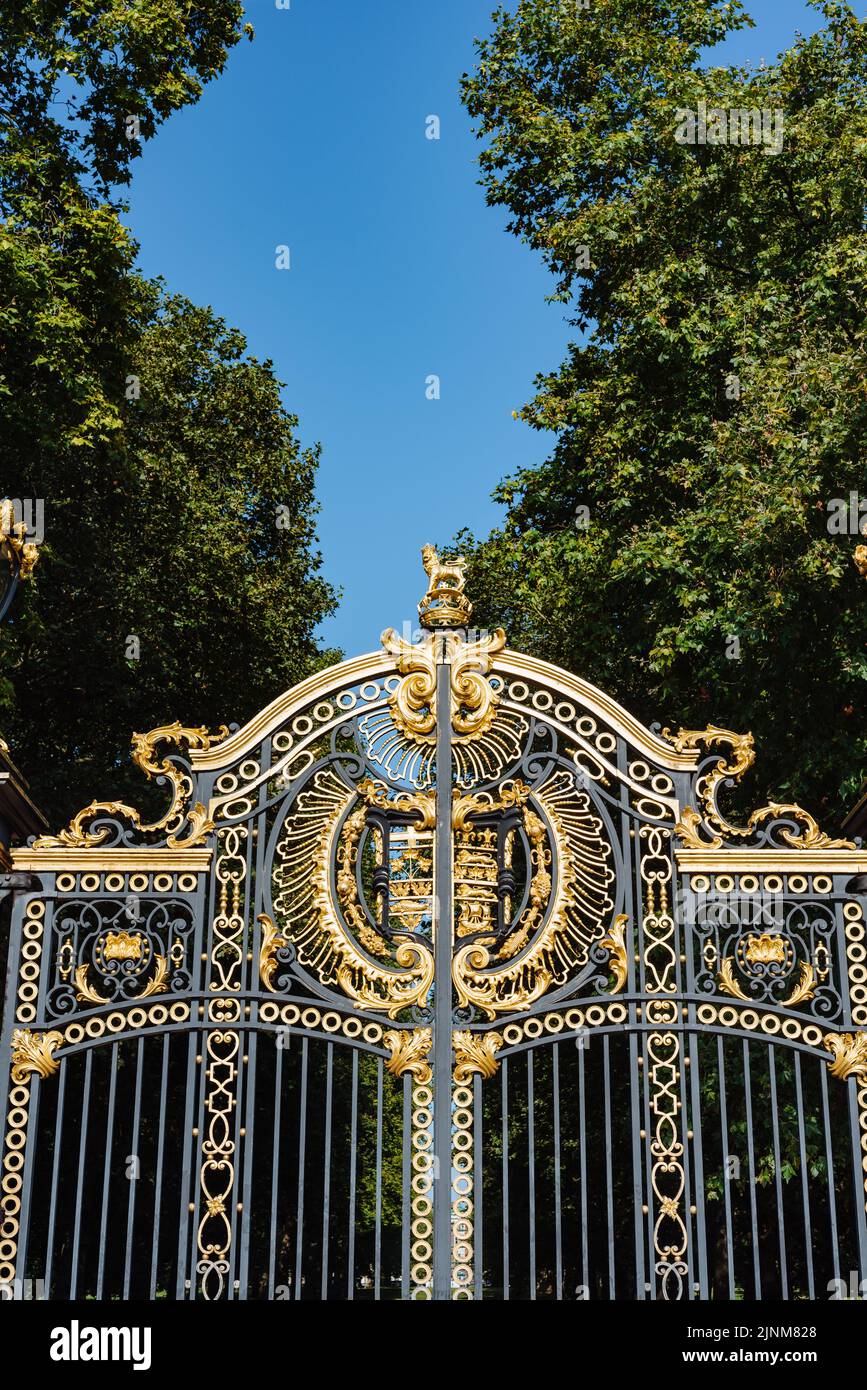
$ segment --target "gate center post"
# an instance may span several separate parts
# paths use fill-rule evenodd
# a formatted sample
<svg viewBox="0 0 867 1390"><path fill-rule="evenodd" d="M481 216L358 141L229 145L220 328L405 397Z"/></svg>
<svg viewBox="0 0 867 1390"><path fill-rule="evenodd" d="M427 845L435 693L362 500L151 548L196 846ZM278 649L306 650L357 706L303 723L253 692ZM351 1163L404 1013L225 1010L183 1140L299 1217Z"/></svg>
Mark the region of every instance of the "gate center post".
<svg viewBox="0 0 867 1390"><path fill-rule="evenodd" d="M448 644L437 633L436 702L436 847L434 917L435 974L434 979L434 1193L433 1294L435 1300L451 1300L451 1287L452 1085L452 982L451 972L453 948L452 857L452 748L451 671Z"/></svg>

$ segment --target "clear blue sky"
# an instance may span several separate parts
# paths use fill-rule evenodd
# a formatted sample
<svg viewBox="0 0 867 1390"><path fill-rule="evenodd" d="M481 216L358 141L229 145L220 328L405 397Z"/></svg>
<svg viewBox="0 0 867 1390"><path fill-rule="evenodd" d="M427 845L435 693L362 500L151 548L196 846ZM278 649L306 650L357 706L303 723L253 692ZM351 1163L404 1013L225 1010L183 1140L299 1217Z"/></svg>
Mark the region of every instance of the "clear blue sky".
<svg viewBox="0 0 867 1390"><path fill-rule="evenodd" d="M477 181L476 145L457 95L459 78L473 63L472 38L487 33L494 0L292 0L290 9L278 9L274 0L250 0L247 9L257 37L233 50L224 75L208 87L198 105L169 119L135 166L129 219L145 274L165 276L168 287L214 309L247 335L252 353L274 361L288 408L299 416L302 442L322 442L319 533L327 577L345 591L339 613L324 626L322 639L352 654L375 647L382 627L415 621L415 605L424 589L418 551L426 540L446 541L463 524L483 535L500 517L489 493L501 477L544 458L550 440L511 418L531 394L534 374L558 365L570 335L561 306L545 305L550 280L532 253L504 231L505 214L487 207ZM799 29L811 33L820 23L804 0L751 0L747 7L757 24L713 52L718 61L771 61ZM427 401L424 382L431 373L441 377L441 399ZM275 270L276 245L290 246L291 270ZM441 140L425 139L425 119L440 116Z"/></svg>

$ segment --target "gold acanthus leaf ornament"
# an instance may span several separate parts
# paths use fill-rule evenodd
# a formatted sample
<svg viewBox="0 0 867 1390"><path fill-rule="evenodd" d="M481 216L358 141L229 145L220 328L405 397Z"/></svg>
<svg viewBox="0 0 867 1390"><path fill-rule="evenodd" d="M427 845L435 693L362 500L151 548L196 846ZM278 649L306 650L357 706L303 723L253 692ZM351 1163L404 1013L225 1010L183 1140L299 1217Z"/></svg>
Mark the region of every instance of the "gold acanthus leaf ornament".
<svg viewBox="0 0 867 1390"><path fill-rule="evenodd" d="M50 1031L43 1034L33 1033L28 1029L15 1029L12 1035L12 1061L11 1072L12 1080L18 1084L26 1083L32 1073L46 1079L59 1069L59 1063L54 1054L63 1041L63 1034L59 1031Z"/></svg>
<svg viewBox="0 0 867 1390"><path fill-rule="evenodd" d="M386 1068L392 1075L399 1076L405 1073L411 1074L417 1082L424 1085L432 1080L432 1069L428 1059L432 1043L432 1029L428 1027L421 1027L410 1030L388 1030L383 1037L383 1043L390 1049L391 1055L385 1064Z"/></svg>
<svg viewBox="0 0 867 1390"><path fill-rule="evenodd" d="M750 997L741 987L733 973L733 961L731 957L727 957L722 960L717 978L717 982L720 992L742 1000L749 1001Z"/></svg>
<svg viewBox="0 0 867 1390"><path fill-rule="evenodd" d="M828 1062L829 1071L838 1079L845 1080L853 1076L861 1080L867 1079L867 1031L854 1034L845 1033L826 1035L823 1040L824 1047L833 1054L833 1060Z"/></svg>
<svg viewBox="0 0 867 1390"><path fill-rule="evenodd" d="M261 981L267 990L274 992L273 978L278 964L276 953L288 944L285 938L281 935L270 916L265 913L260 913L257 918L262 926L262 931L259 958L259 969Z"/></svg>
<svg viewBox="0 0 867 1390"><path fill-rule="evenodd" d="M191 806L194 784L189 772L177 766L168 756L157 760L156 749L163 744L174 745L176 749L207 749L229 736L229 728L224 725L213 735L205 727L189 728L176 722L143 734L134 733L132 737L132 759L149 779L164 778L172 785L172 802L164 817L153 823L143 823L138 810L121 802L92 802L75 815L67 828L54 835L42 835L33 842L33 848L91 848L104 843L111 831L107 825L95 831L87 828L94 819L110 817L129 821L133 828L142 833L167 832L167 848L189 848L201 842L215 827L203 803L197 802ZM181 839L178 833L186 824L187 834Z"/></svg>
<svg viewBox="0 0 867 1390"><path fill-rule="evenodd" d="M456 1031L453 1035L453 1045L455 1054L454 1079L457 1084L467 1083L475 1072L485 1079L492 1077L498 1069L499 1065L496 1054L503 1045L503 1035L498 1032L491 1032L475 1034L469 1031Z"/></svg>
<svg viewBox="0 0 867 1390"><path fill-rule="evenodd" d="M814 967L808 962L801 962L798 980L789 996L779 1002L781 1007L790 1007L809 1000L814 996L816 983ZM751 997L742 989L734 974L732 957L726 957L722 960L717 979L718 988L721 992L749 1002ZM777 958L768 956L766 962Z"/></svg>
<svg viewBox="0 0 867 1390"><path fill-rule="evenodd" d="M814 997L816 984L815 970L812 964L808 962L801 962L798 980L791 994L782 1001L782 1005L790 1007L809 1000Z"/></svg>
<svg viewBox="0 0 867 1390"><path fill-rule="evenodd" d="M393 629L387 629L381 636L382 647L393 657L402 679L388 701L394 723L402 734L413 741L428 744L435 744L437 667L441 656L448 660L450 668L450 696L452 727L458 737L479 738L488 730L495 719L498 699L487 678L494 656L505 648L505 633L502 628L468 643L453 631L434 634L417 643L408 642Z"/></svg>
<svg viewBox="0 0 867 1390"><path fill-rule="evenodd" d="M627 914L618 914L614 919L608 933L600 940L599 945L609 951L611 969L614 976L614 984L610 992L617 995L624 987L628 976L628 954L625 937L626 927L629 921Z"/></svg>
<svg viewBox="0 0 867 1390"><path fill-rule="evenodd" d="M703 810L700 815L693 807L685 806L675 830L687 847L699 849L721 848L725 837L748 839L763 822L791 818L802 827L800 834L784 828L779 831L780 839L788 846L797 849L855 849L854 843L844 839L833 839L821 831L816 821L807 811L795 804L771 803L752 812L745 826L737 826L728 821L719 809L718 798L720 787L728 781L738 781L756 760L752 733L739 734L716 726L709 726L704 730L679 730L676 734L667 729L661 731L679 752L702 748L728 747L729 754L721 753L714 764L697 778L696 791Z"/></svg>
<svg viewBox="0 0 867 1390"><path fill-rule="evenodd" d="M78 966L74 972L75 991L78 998L98 1005L104 1005L109 1001L91 985L88 978L89 972L89 965L85 963ZM137 997L144 998L164 991L168 977L168 962L165 956L155 955L156 970L152 978Z"/></svg>

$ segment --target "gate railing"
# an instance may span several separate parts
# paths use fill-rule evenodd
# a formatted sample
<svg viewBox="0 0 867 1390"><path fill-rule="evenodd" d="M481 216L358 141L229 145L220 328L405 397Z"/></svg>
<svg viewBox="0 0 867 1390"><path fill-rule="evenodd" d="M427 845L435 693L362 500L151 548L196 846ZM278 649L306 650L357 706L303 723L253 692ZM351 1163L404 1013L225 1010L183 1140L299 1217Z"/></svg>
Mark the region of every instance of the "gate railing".
<svg viewBox="0 0 867 1390"><path fill-rule="evenodd" d="M33 1280L51 1296L214 1298L648 1298L821 1297L832 1282L867 1278L867 968L862 881L867 852L826 835L800 807L771 805L734 825L718 800L753 762L752 739L717 728L656 735L585 681L506 648L504 633L470 633L462 567L425 552L430 587L419 608L424 631L412 643L387 630L380 651L315 675L235 732L170 725L133 739L135 762L168 789L168 810L152 824L124 803L91 803L64 829L13 851L8 887L14 894L0 1080L4 1126L0 1282L20 1298Z"/></svg>

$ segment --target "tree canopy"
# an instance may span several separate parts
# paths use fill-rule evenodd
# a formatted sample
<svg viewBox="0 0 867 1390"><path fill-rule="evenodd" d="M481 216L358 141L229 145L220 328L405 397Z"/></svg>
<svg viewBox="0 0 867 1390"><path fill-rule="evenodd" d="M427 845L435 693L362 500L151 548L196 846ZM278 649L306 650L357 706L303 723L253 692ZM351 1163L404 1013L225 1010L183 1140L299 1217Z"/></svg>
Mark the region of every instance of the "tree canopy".
<svg viewBox="0 0 867 1390"><path fill-rule="evenodd" d="M130 734L177 719L188 726L242 719L329 657L315 646L313 630L333 606L334 594L319 576L314 534L316 449L302 447L269 362L250 356L244 338L208 308L198 308L135 272L136 245L122 222L118 187L129 180L131 161L171 112L196 100L244 32L242 4L226 0L193 7L179 0L65 0L7 7L0 20L0 495L42 502L46 528L40 563L0 637L0 729L53 824L94 798L125 796L142 805L142 777L129 763Z"/></svg>
<svg viewBox="0 0 867 1390"><path fill-rule="evenodd" d="M495 495L507 507L504 523L485 539L457 538L471 553L470 576L478 621L506 626L511 641L601 684L649 722L754 730L758 753L756 795L799 801L826 818L841 815L867 773L867 591L852 558L858 536L838 525L843 503L864 486L867 433L865 203L867 27L839 0L812 0L826 21L818 35L799 39L773 66L713 67L703 50L749 20L738 0L600 0L585 10L556 0L522 0L515 12L497 11L491 36L479 42L477 70L463 78L463 99L484 144L479 161L488 202L508 208L510 230L542 254L580 335L558 369L542 373L521 418L554 437L548 461L502 482ZM682 143L683 113L718 109L783 115L782 144Z"/></svg>

